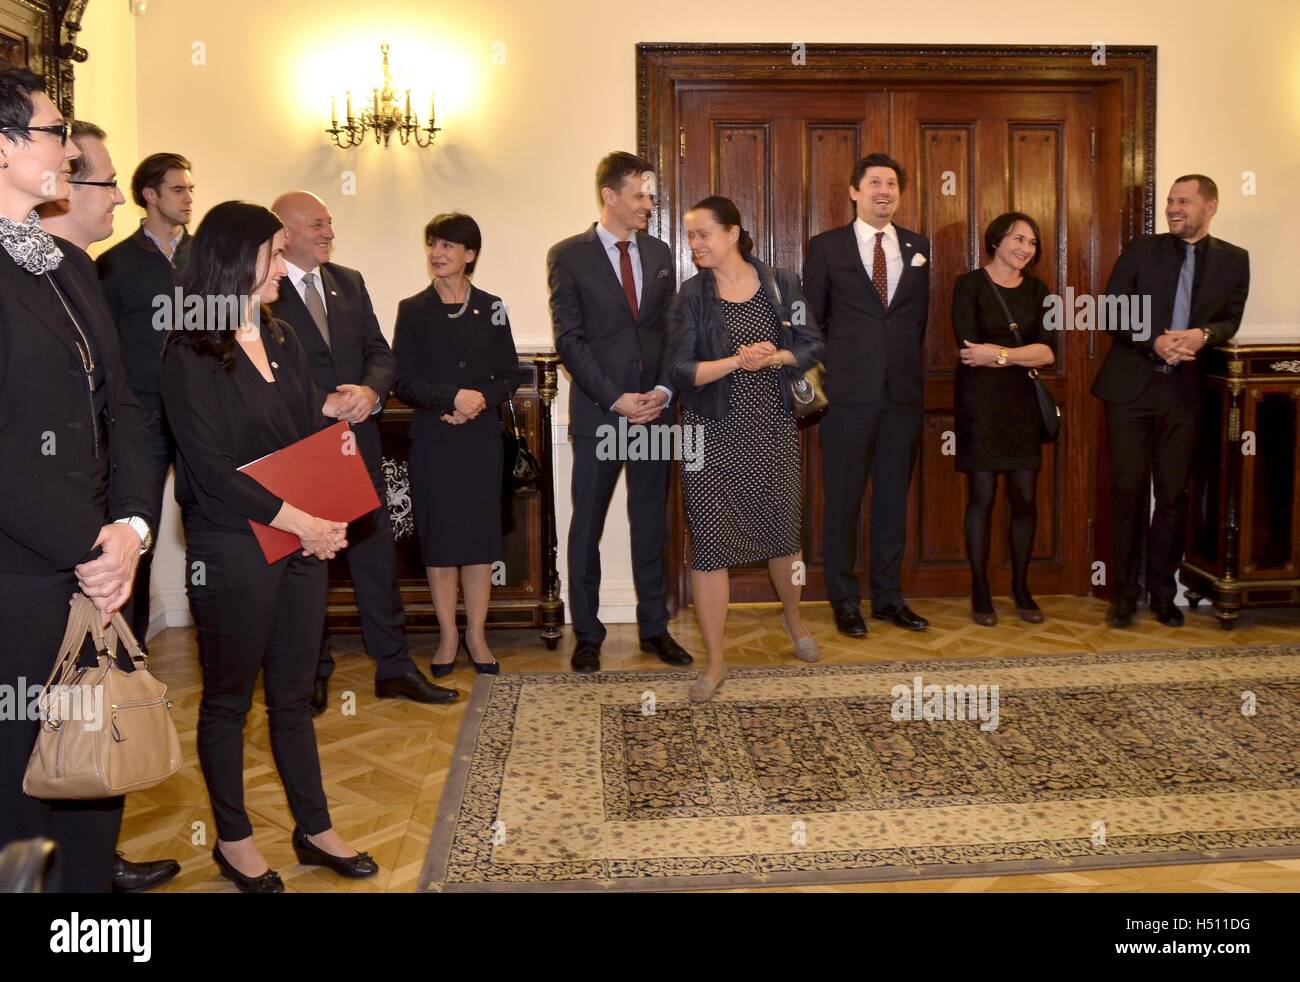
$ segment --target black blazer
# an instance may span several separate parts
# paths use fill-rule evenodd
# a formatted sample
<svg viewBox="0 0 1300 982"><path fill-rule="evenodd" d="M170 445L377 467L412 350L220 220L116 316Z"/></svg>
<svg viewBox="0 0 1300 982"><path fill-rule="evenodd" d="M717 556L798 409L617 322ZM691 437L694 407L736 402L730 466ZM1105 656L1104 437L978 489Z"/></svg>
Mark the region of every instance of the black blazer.
<svg viewBox="0 0 1300 982"><path fill-rule="evenodd" d="M327 346L296 288L287 275L281 282L279 299L270 307L274 315L292 326L305 353L312 380L323 396L333 392L340 384L356 384L371 387L385 401L391 389L395 371L395 360L378 322L362 275L359 271L332 263L325 263L320 266L320 282L324 288L331 341ZM381 470L382 464L377 414L353 428L364 460L372 472Z"/></svg>
<svg viewBox="0 0 1300 982"><path fill-rule="evenodd" d="M416 409L410 431L411 440L454 442L500 439L500 405L511 397L520 383L518 359L503 301L473 286L469 305L459 318L449 319L432 283L424 291L400 302L393 343L397 366L394 390L400 400ZM481 390L488 408L472 421L458 425L446 423L440 417L453 411L455 395L461 389Z"/></svg>
<svg viewBox="0 0 1300 982"><path fill-rule="evenodd" d="M171 262L140 227L130 236L105 251L96 261L106 303L117 328L129 384L133 392L151 411L160 408L161 353L167 332L158 330L154 322L159 312L154 299L160 296L172 297L179 273L186 263L193 242L188 230L184 231Z"/></svg>
<svg viewBox="0 0 1300 982"><path fill-rule="evenodd" d="M95 443L90 397L74 327L63 317L53 320L39 279L21 268L0 251L0 571L36 575L64 572L90 557L101 527L114 520L139 515L157 530L147 458L146 428L142 408L129 389L115 326L105 305L93 263L76 245L55 237L65 259L51 275L75 311L105 371L107 417L100 437L106 437L108 488L91 488L88 477L95 469ZM46 452L52 435L54 453Z"/></svg>
<svg viewBox="0 0 1300 982"><path fill-rule="evenodd" d="M224 368L217 358L196 353L189 345L173 342L163 350L162 393L166 415L177 445L175 496L186 524L196 523L251 535L248 519L269 525L284 502L237 468L277 451L335 422L320 413L326 396L315 387L308 370L306 356L294 330L284 321L265 319L261 332L275 382L268 384L244 352L236 350L231 364Z"/></svg>
<svg viewBox="0 0 1300 982"><path fill-rule="evenodd" d="M734 347L726 331L724 308L718 295L713 271L705 269L684 282L670 311L667 361L670 379L680 392L683 405L698 415L716 419L724 418L728 405L731 374L702 386L696 386L694 379L699 362L728 358L734 354ZM791 380L824 358L825 344L817 322L807 314L807 306L797 275L786 270L768 266L752 256L747 259L757 270L760 284L781 321L780 348L792 350L799 368L784 367L782 376ZM781 385L784 406L790 409L791 399L788 385Z"/></svg>
<svg viewBox="0 0 1300 982"><path fill-rule="evenodd" d="M928 317L930 240L895 224L903 261L903 271L887 310L881 303L860 256L853 223L817 235L810 240L803 270L803 287L814 319L822 326L827 341L825 391L831 405L870 403L886 394L897 404L922 403L924 333ZM912 265L917 254L925 258L922 265Z"/></svg>
<svg viewBox="0 0 1300 982"><path fill-rule="evenodd" d="M1106 295L1117 297L1150 296L1152 321L1149 338L1137 341L1129 323L1117 325L1109 351L1093 383L1091 393L1108 402L1124 405L1134 400L1145 388L1154 370L1154 341L1170 326L1180 266L1179 240L1169 233L1138 238L1127 247L1116 262L1106 288ZM1234 336L1240 325L1249 289L1249 252L1223 240L1207 237L1204 268L1200 271L1189 320L1190 327L1209 329L1211 336L1208 345L1221 345ZM1175 372L1189 400L1197 399L1198 364L1180 363Z"/></svg>
<svg viewBox="0 0 1300 982"><path fill-rule="evenodd" d="M640 231L636 236L642 271L642 295L638 305L639 317L634 320L623 289L593 225L587 231L559 242L548 251L547 262L550 310L557 352L572 379L569 428L575 436L595 436L598 426L617 423L618 415L609 409L626 392L646 392L661 384L671 389L663 356L668 312L676 287L671 250L666 243Z"/></svg>

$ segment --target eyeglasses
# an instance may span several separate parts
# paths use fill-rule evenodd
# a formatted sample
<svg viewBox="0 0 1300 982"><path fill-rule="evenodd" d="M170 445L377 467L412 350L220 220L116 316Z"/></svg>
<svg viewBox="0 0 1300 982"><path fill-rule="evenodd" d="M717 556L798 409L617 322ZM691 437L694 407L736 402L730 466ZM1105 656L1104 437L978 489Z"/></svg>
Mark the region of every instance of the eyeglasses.
<svg viewBox="0 0 1300 982"><path fill-rule="evenodd" d="M45 132L57 135L61 145L66 145L70 130L70 126L65 120L61 122L44 126L30 126L0 127L0 132L23 132L28 133Z"/></svg>
<svg viewBox="0 0 1300 982"><path fill-rule="evenodd" d="M98 181L70 180L69 183L78 186L86 186L108 188L116 190L119 186L118 181L116 179L108 181Z"/></svg>

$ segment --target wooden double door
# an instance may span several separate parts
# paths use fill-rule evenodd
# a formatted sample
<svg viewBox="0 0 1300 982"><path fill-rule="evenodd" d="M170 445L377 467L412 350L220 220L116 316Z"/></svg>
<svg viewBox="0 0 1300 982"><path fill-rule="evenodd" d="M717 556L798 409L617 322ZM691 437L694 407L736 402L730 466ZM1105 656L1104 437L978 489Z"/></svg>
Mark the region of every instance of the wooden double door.
<svg viewBox="0 0 1300 982"><path fill-rule="evenodd" d="M735 200L761 259L778 266L800 271L809 237L853 220L848 184L855 162L868 152L885 151L901 162L908 174L895 223L926 235L932 242L930 312L924 347L924 414L918 461L910 492L903 588L906 597L961 596L970 590L964 542L965 477L955 470L952 443L956 349L950 315L954 279L984 262L983 230L996 215L1011 210L1027 212L1039 223L1041 258L1036 271L1053 292L1097 293L1109 268L1099 268L1097 159L1098 114L1119 111L1090 90L1055 86L1012 87L1004 83L883 86L848 82L781 83L766 79L685 86L677 98L678 138L671 212L659 217L674 243L681 280L694 274L681 221L691 204L713 193ZM1043 376L1060 404L1065 422L1062 442L1044 447L1030 583L1038 594L1088 592L1095 496L1093 492L1099 413L1087 391L1099 352L1095 337L1067 331L1059 336L1057 364ZM821 453L816 424L803 428L805 598L823 599ZM989 571L995 596L1009 592L1005 491L999 490ZM673 513L676 599L689 603L689 540L679 493L674 492ZM775 599L764 566L732 572L732 599L737 602ZM859 570L866 596L870 488L860 529Z"/></svg>

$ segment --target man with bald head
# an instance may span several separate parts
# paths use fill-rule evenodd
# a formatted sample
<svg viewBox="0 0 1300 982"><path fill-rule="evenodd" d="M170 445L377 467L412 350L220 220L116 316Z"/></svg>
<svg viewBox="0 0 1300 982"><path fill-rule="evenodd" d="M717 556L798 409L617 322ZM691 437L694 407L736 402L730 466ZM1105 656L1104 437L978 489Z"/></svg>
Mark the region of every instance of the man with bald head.
<svg viewBox="0 0 1300 982"><path fill-rule="evenodd" d="M382 506L350 526L346 555L359 609L365 648L376 663L376 695L382 698L400 697L423 703L451 702L457 691L432 684L411 660L405 630L405 617L397 587L394 543L387 512L379 433L375 420L390 390L395 372L395 359L380 328L360 272L329 261L335 234L329 209L319 197L303 190L282 194L271 207L284 223L284 259L292 289L283 288L271 311L292 326L306 352L313 381L323 393L338 392L345 397L340 416L351 424ZM328 694L328 679L334 668L328 629L323 627L320 662L311 705L315 713L324 712Z"/></svg>

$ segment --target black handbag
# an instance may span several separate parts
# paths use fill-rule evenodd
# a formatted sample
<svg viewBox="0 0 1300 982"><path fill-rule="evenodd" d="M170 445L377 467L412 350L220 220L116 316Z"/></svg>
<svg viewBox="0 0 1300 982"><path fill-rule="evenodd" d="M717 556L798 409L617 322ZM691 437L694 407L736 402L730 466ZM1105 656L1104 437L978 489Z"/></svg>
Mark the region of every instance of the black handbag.
<svg viewBox="0 0 1300 982"><path fill-rule="evenodd" d="M800 419L817 414L827 407L828 401L824 387L824 366L818 362L803 373L796 367L784 366L783 371L790 391L792 411L795 417ZM783 299L775 276L769 266L766 270L769 287L778 304L783 306ZM792 329L790 322L785 320L783 327Z"/></svg>
<svg viewBox="0 0 1300 982"><path fill-rule="evenodd" d="M509 497L516 491L536 488L540 479L541 465L529 449L526 438L519 429L513 399L507 399L505 403L509 410L510 423L506 426L504 413L502 417L503 463L503 495Z"/></svg>
<svg viewBox="0 0 1300 982"><path fill-rule="evenodd" d="M1061 428L1061 414L1059 406L1047 386L1039 377L1038 368L1031 368L1026 371L1033 384L1042 428L1042 443L1054 443L1059 440ZM1015 320L998 286L985 267L984 271L1007 318L1014 340L1013 348L1023 346L1019 325Z"/></svg>

